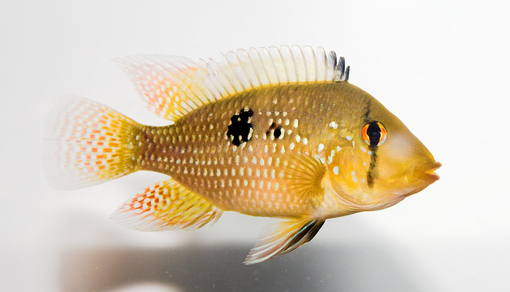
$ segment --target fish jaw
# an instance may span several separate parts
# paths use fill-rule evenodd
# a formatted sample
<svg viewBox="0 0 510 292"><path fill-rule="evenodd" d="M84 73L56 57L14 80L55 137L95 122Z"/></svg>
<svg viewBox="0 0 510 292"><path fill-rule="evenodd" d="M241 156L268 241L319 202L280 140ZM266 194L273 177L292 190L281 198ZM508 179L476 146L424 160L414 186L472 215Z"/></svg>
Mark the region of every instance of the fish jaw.
<svg viewBox="0 0 510 292"><path fill-rule="evenodd" d="M417 163L402 174L397 175L384 181L376 181L375 185L378 186L377 194L369 193L372 189L365 187L361 187L354 189L345 190L337 183L326 178L326 190L323 204L317 209L316 217L329 218L344 216L359 212L381 210L392 206L398 203L407 197L421 191L441 178L434 172L441 167L441 163L431 160L432 161Z"/></svg>
<svg viewBox="0 0 510 292"><path fill-rule="evenodd" d="M408 170L405 176L406 182L413 182L417 180L423 182L427 186L440 179L439 175L434 172L442 166L441 163L434 161L432 162L428 162L420 164L417 164L413 167Z"/></svg>
<svg viewBox="0 0 510 292"><path fill-rule="evenodd" d="M406 185L408 186L400 189L397 187L389 197L392 197L396 200L400 201L407 197L417 193L423 190L436 181L440 179L439 175L434 172L443 165L442 164L433 160L428 162L422 163L417 163L411 167L402 175L403 179L394 181L394 185Z"/></svg>

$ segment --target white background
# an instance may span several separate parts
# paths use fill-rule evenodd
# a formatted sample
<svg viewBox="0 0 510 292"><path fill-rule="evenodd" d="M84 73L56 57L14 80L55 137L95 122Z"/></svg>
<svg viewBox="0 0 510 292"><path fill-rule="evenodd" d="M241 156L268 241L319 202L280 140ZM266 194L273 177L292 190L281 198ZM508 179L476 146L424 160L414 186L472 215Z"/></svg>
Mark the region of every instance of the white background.
<svg viewBox="0 0 510 292"><path fill-rule="evenodd" d="M0 6L0 86L1 110L0 283L4 291L258 291L508 291L510 266L510 193L508 189L510 156L509 83L509 10L505 1L266 1L45 1L1 1ZM110 213L142 188L165 177L151 173L139 173L98 186L76 191L62 192L51 189L44 180L41 158L44 119L58 96L70 93L100 101L141 122L161 125L166 123L147 112L128 79L110 60L119 56L150 53L182 55L194 58L218 58L221 52L237 49L281 44L321 46L344 56L351 67L350 82L368 91L407 124L443 165L438 172L442 179L422 192L387 210L329 220L311 243L291 253L261 265L245 266L241 263L268 219L226 213L214 226L194 232L145 233L128 230L108 219Z"/></svg>

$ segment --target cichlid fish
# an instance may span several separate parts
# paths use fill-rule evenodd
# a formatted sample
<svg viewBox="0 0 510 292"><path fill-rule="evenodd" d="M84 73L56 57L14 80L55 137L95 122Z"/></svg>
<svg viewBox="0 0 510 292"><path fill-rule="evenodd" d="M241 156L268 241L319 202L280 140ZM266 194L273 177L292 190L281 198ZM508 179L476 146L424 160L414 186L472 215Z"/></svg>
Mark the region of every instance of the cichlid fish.
<svg viewBox="0 0 510 292"><path fill-rule="evenodd" d="M345 68L344 58L337 58L334 52L326 54L323 48L281 46L228 52L220 63L212 60L195 62L187 58L170 56L138 56L117 60L141 93L150 111L174 123L159 127L142 125L102 104L78 97L67 97L58 101L48 120L45 143L48 180L58 189L70 189L94 185L141 170L153 171L169 175L169 179L152 185L121 206L111 217L128 228L146 231L197 229L219 218L224 211L235 211L247 215L283 218L280 222L271 225L246 258L245 264L259 263L293 250L311 240L327 219L365 211L378 210L389 207L422 190L440 178L434 172L441 165L403 123L372 96L348 82L349 67Z"/></svg>

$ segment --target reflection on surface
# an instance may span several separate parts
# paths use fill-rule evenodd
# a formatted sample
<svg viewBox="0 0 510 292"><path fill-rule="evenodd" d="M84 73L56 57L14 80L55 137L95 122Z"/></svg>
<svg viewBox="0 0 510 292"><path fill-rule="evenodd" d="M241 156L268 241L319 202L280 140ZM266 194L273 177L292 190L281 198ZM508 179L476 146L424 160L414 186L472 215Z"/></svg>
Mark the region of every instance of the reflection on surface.
<svg viewBox="0 0 510 292"><path fill-rule="evenodd" d="M416 273L407 270L417 267L405 267L388 250L378 247L377 244L344 246L315 244L314 246L306 246L297 251L276 258L266 263L250 266L246 266L242 263L252 245L234 245L230 246L220 245L196 245L166 249L162 248L105 248L95 249L87 248L68 250L61 255L60 285L62 291L121 291L125 288L143 283L155 283L168 286L170 291L177 291L173 287L180 291L356 291L425 291L418 286L424 279L417 281L411 275Z"/></svg>

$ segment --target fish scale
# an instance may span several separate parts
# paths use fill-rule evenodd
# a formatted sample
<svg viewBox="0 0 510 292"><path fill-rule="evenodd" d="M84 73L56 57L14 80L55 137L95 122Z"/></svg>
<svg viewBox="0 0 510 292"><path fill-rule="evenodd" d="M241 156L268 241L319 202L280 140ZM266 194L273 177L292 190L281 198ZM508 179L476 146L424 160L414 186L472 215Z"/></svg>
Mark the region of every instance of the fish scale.
<svg viewBox="0 0 510 292"><path fill-rule="evenodd" d="M324 110L318 109L326 98L318 95L311 96L306 85L287 85L274 88L265 88L206 105L196 111L185 116L174 125L162 127L168 134L162 136L163 130L157 127L145 127L142 131L143 143L138 162L141 169L165 173L191 190L203 196L225 210L239 211L246 214L261 216L292 216L297 213L313 212L314 206L302 198L289 196L285 184L276 182L282 179L286 154L292 152L318 155L317 145L321 143L320 138L322 129L310 127L321 123L326 126L324 120L330 118ZM225 118L233 115L246 107L254 111L253 123L255 130L252 140L237 147L230 142L227 135L229 120ZM282 126L283 138L274 138L274 133L266 134L272 123ZM323 89L317 87L317 92L327 93L331 86L345 86L341 84L322 84ZM301 136L300 143L296 141L296 135ZM325 112L326 116L319 118ZM306 145L302 141L309 141Z"/></svg>
<svg viewBox="0 0 510 292"><path fill-rule="evenodd" d="M282 218L279 222L270 225L247 257L245 264L260 263L293 250L310 241L329 218L386 208L423 189L439 178L434 172L440 165L422 143L392 114L372 96L348 82L349 67L345 68L345 60L320 48L282 46L228 52L223 61L218 63L212 60L195 62L184 57L140 56L119 60L120 64L142 96L149 110L174 124L160 127L142 125L106 106L83 98L69 97L59 100L48 120L45 144L47 177L55 187L68 189L94 185L140 170L154 171L168 175L167 179L149 186L119 207L111 217L126 227L144 231L196 229L219 219L224 211L234 211L248 215Z"/></svg>

